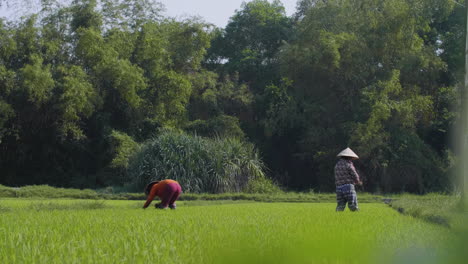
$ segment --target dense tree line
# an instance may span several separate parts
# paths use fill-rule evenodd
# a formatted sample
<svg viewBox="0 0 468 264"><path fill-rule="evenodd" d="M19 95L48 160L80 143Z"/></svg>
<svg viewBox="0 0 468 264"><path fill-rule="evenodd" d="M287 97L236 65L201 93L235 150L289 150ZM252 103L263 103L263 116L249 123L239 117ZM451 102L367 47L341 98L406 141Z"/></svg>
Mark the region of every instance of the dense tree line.
<svg viewBox="0 0 468 264"><path fill-rule="evenodd" d="M225 28L218 28L198 19L176 20L160 16L161 5L152 0L73 0L70 5L60 5L57 1L43 0L41 12L16 21L0 20L0 185L46 184L67 187L98 187L124 184L129 159L143 143L169 128L208 137L233 137L254 143L259 150L268 169L266 174L287 188L330 191L334 188L333 171L337 153L348 145L362 157L356 164L364 180L366 190L389 192L405 191L416 192L453 190L450 171L456 163L455 147L448 142L457 117L458 89L463 71L464 8L448 0L299 0L295 15L288 17L280 1L255 0L244 4L233 15Z"/></svg>

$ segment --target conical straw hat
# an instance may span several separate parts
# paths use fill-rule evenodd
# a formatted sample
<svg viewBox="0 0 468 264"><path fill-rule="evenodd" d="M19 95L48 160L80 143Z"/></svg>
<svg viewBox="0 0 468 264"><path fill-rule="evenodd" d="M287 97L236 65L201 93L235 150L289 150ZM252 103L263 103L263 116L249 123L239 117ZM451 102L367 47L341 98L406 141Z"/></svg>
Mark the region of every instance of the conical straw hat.
<svg viewBox="0 0 468 264"><path fill-rule="evenodd" d="M345 149L338 154L337 157L351 157L357 159L359 158L349 147Z"/></svg>

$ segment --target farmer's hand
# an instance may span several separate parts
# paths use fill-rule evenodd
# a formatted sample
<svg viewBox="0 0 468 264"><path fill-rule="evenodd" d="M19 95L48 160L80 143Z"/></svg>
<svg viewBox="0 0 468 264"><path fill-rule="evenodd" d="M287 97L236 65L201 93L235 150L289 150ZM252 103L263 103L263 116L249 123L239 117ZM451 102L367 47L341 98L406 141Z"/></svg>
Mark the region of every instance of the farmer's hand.
<svg viewBox="0 0 468 264"><path fill-rule="evenodd" d="M362 186L363 185L362 181L358 181L357 184L357 185Z"/></svg>

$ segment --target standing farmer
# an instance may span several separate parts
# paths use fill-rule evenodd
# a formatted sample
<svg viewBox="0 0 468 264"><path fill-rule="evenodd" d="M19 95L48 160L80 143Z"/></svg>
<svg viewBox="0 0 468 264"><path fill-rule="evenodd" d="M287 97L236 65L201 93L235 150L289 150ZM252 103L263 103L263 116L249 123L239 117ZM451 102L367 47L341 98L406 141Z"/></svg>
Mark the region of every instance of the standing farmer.
<svg viewBox="0 0 468 264"><path fill-rule="evenodd" d="M350 148L346 148L336 156L340 158L334 168L336 189L337 203L336 211L343 211L345 208L347 203L350 210L353 211L357 211L360 209L358 208L357 195L355 189L355 184L362 185L362 183L352 161L359 158Z"/></svg>
<svg viewBox="0 0 468 264"><path fill-rule="evenodd" d="M148 184L145 189L145 193L148 197L146 202L143 207L145 210L157 195L161 199L161 203L155 205L156 208L161 209L165 209L168 207L172 209L176 209L176 205L175 202L178 198L182 191L181 187L177 181L168 179L160 181L154 181Z"/></svg>

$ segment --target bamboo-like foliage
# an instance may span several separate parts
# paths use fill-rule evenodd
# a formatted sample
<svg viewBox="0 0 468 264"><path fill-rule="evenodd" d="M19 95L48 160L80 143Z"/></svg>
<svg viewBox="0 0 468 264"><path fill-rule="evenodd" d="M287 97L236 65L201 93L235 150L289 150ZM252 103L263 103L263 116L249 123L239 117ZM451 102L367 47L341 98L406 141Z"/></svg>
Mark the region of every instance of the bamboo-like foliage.
<svg viewBox="0 0 468 264"><path fill-rule="evenodd" d="M173 179L179 181L185 192L203 192L216 193L241 191L250 180L265 177L264 170L264 165L253 145L233 138L222 138L210 139L172 131L165 131L157 137L143 145L140 151L131 158L128 170L129 180L136 188L143 188L145 184L152 180Z"/></svg>

